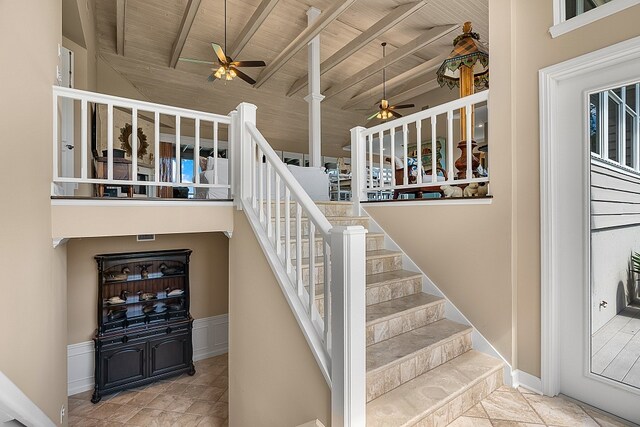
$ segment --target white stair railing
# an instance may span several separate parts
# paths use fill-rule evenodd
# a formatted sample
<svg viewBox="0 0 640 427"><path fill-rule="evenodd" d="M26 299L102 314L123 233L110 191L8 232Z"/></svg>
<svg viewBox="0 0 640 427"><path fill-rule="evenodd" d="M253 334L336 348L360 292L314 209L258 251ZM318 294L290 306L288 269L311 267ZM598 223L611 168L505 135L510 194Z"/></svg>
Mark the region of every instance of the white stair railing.
<svg viewBox="0 0 640 427"><path fill-rule="evenodd" d="M277 155L256 127L256 106L243 103L231 114L233 143L240 149L236 165L236 202L244 210L293 312L331 389L332 399L332 426L365 426L365 391L366 372L365 357L366 340L365 333L365 229L360 226L333 227Z"/></svg>
<svg viewBox="0 0 640 427"><path fill-rule="evenodd" d="M133 186L162 187L217 188L224 190L231 188L231 181L219 174L218 161L219 135L223 127L230 127L231 117L204 112L57 86L53 86L53 184L52 195L55 195L56 185L94 184L100 189L106 186L126 186L132 190ZM118 143L118 135L114 135L114 127L125 123L133 129L138 129L144 120L152 125L154 135L148 135L152 164L148 165L149 180L138 180L142 160L138 155L138 144L128 144L131 148L129 159L118 159L113 155ZM213 153L213 182L200 182L199 160L200 148L205 149L205 140L200 133L205 130L211 133L206 149ZM193 149L193 170L187 172L193 175L193 182L183 179L181 159L185 148ZM66 133L62 127L75 117L79 118L79 140L71 144L65 141ZM107 133L99 139L106 139L106 149L100 147L97 134L91 141L90 126L103 129ZM161 126L169 124L174 128L170 141L161 141ZM173 144L171 155L166 158L161 158L160 142ZM105 123L97 123L90 118L90 111L104 111ZM188 136L189 144L181 143L181 139L186 140L185 132L187 121L195 136ZM78 164L72 174L61 167L66 164ZM90 161L96 162L96 177L91 174ZM125 118L123 123L116 123L116 111ZM137 131L131 131L130 141L137 140ZM233 146L228 145L228 157L232 157ZM67 153L70 159L65 163L61 153ZM162 176L162 171L172 171L171 176ZM105 152L96 155L92 150ZM65 151L66 146L74 151Z"/></svg>
<svg viewBox="0 0 640 427"><path fill-rule="evenodd" d="M478 173L474 166L478 161L473 150L476 146L474 134L481 133L486 141L486 129L481 129L485 123L474 124L474 119L479 109L483 109L483 116L488 117L486 111L489 95L489 89L463 98L368 128L356 127L351 130L351 139L352 199L355 206L359 207L359 203L370 199L371 195L383 193L396 193L400 190L424 189L436 191L442 186L465 186L471 183L489 182L488 165L483 166L482 173ZM414 175L410 172L409 161L415 161ZM395 169L403 169L402 175L396 178ZM464 124L464 132L460 131L459 120ZM390 170L395 173L386 174L386 180L384 170ZM464 152L466 156L456 160Z"/></svg>

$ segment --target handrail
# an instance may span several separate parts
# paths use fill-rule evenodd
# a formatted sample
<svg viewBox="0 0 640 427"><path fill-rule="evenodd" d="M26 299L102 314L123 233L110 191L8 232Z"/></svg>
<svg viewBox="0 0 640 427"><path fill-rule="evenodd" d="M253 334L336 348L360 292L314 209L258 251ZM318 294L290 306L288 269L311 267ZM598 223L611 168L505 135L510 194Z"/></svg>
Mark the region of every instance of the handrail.
<svg viewBox="0 0 640 427"><path fill-rule="evenodd" d="M274 167L281 177L285 178L287 184L290 188L291 193L316 225L324 238L329 239L332 226L327 219L287 168L264 137L259 131L253 123L247 123L246 125L249 132L256 142L267 159Z"/></svg>
<svg viewBox="0 0 640 427"><path fill-rule="evenodd" d="M470 104L477 104L488 100L489 95L489 91L485 90L463 98L458 99L406 116L368 128L363 132L363 136L372 135L381 131L385 131L391 128L395 128L421 120L424 120L439 115L444 114L451 110L461 109Z"/></svg>
<svg viewBox="0 0 640 427"><path fill-rule="evenodd" d="M474 111L479 105L488 104L489 89L481 92L368 128L356 127L351 130L352 201L357 210L361 201L391 198L398 198L401 193L412 193L420 197L423 192L438 193L447 197L472 197L488 190L489 174L487 154L473 153L477 145L474 136L478 131L473 123L475 118ZM454 141L454 121L458 113L461 127L459 140ZM446 134L441 134L443 117ZM385 141L389 144L389 151L384 147ZM408 150L408 145L412 147L413 155ZM402 143L396 150L396 141Z"/></svg>
<svg viewBox="0 0 640 427"><path fill-rule="evenodd" d="M119 104L135 107L140 110L145 111L159 111L163 114L174 115L178 114L183 117L192 118L199 118L209 120L215 120L226 124L230 124L230 117L228 116L179 107L126 98L110 95L59 86L53 86L53 92L58 95L78 100L84 100L104 104Z"/></svg>
<svg viewBox="0 0 640 427"><path fill-rule="evenodd" d="M118 188L126 188L130 198L135 186L151 188L151 195L157 191L160 197L173 197L172 187L188 187L192 189L207 189L193 195L202 198L229 198L230 180L234 165L229 165L229 177L220 173L218 153L220 126L231 127L231 117L222 115L68 88L53 86L53 178L52 195L74 195L78 184L92 185L98 196L103 196L107 185ZM129 159L115 158L114 127L121 126L116 123L116 109L126 111L125 123L133 129L140 129L138 124L146 115L151 124L148 133L151 138L149 151L154 157L148 156L147 165L140 166L143 157L138 155L138 144L130 144ZM106 134L100 142L106 141L106 155L95 155L90 149L99 150L97 140L89 142L89 104L102 107L106 117ZM181 158L183 154L181 123L184 119L193 120L195 135L189 145L193 144L193 179L184 179ZM203 141L200 134L202 125L210 125L213 132L212 140L214 156L211 167L201 171L198 161ZM162 141L173 145L172 152L161 155L161 116L175 118L175 141ZM76 115L76 103L79 102L80 114ZM228 145L228 155L233 153L232 147ZM139 179L139 173L145 174L146 179ZM74 137L79 127L79 141ZM74 123L78 115L80 124ZM79 150L80 156L73 154ZM94 167L90 168L91 160Z"/></svg>

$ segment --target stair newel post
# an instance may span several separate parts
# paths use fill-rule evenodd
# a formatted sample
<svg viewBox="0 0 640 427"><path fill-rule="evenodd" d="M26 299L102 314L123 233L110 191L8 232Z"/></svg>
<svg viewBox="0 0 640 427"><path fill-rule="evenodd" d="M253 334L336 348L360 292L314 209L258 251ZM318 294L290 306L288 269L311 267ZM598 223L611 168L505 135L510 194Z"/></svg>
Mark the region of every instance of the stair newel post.
<svg viewBox="0 0 640 427"><path fill-rule="evenodd" d="M365 185L366 183L366 176L365 157L366 155L365 140L362 133L367 129L360 126L351 129L351 184L352 193L351 197L354 207L353 211L355 215L360 215L360 202L367 200Z"/></svg>
<svg viewBox="0 0 640 427"><path fill-rule="evenodd" d="M365 262L366 240L366 230L361 226L338 226L331 229L331 292L330 309L331 345L331 371L332 427L357 427L365 425L366 411L366 381L365 282L366 266Z"/></svg>
<svg viewBox="0 0 640 427"><path fill-rule="evenodd" d="M236 134L237 138L236 153L240 155L238 172L239 182L237 183L240 199L246 201L250 201L252 188L251 177L252 171L251 158L254 154L251 149L251 136L246 126L247 123L256 124L256 113L257 107L249 103L240 103L237 108L237 118L238 126Z"/></svg>

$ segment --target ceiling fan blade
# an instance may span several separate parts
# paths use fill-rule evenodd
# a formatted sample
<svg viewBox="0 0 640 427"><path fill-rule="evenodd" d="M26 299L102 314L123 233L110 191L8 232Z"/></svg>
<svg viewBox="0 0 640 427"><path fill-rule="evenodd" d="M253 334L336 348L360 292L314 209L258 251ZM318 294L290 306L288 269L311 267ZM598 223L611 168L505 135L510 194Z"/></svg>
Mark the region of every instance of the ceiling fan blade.
<svg viewBox="0 0 640 427"><path fill-rule="evenodd" d="M378 116L379 112L379 111L375 113L366 119L368 120L368 121L373 119Z"/></svg>
<svg viewBox="0 0 640 427"><path fill-rule="evenodd" d="M210 61L198 60L199 59L184 58L180 57L179 60L179 61L195 63L201 64L214 65L218 65L215 63Z"/></svg>
<svg viewBox="0 0 640 427"><path fill-rule="evenodd" d="M267 64L263 61L235 61L230 64L236 67L263 67Z"/></svg>
<svg viewBox="0 0 640 427"><path fill-rule="evenodd" d="M398 113L393 110L389 110L391 109L387 110L388 111L395 117L398 118L404 117L402 115Z"/></svg>
<svg viewBox="0 0 640 427"><path fill-rule="evenodd" d="M210 82L214 82L216 79L213 73L209 75L207 79Z"/></svg>
<svg viewBox="0 0 640 427"><path fill-rule="evenodd" d="M227 63L227 59L225 55L221 46L215 43L211 43L213 49L220 62L224 64Z"/></svg>
<svg viewBox="0 0 640 427"><path fill-rule="evenodd" d="M405 104L403 105L399 105L389 107L392 109L402 109L409 108L413 108L416 106L413 104Z"/></svg>
<svg viewBox="0 0 640 427"><path fill-rule="evenodd" d="M240 78L246 82L252 85L253 85L257 82L250 77L236 68L234 67L230 67L230 69L234 71L237 75Z"/></svg>

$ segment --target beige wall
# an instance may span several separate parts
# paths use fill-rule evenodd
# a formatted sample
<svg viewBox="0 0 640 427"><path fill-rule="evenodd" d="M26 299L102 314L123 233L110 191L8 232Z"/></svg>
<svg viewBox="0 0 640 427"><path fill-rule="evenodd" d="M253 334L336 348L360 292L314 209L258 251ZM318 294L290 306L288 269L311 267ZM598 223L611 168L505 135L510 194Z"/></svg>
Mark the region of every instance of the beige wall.
<svg viewBox="0 0 640 427"><path fill-rule="evenodd" d="M243 212L237 210L234 216L235 230L229 245L229 310L230 314L229 363L230 423L235 426L251 426L272 427L295 426L317 418L327 425L330 418L330 390L290 309Z"/></svg>
<svg viewBox="0 0 640 427"><path fill-rule="evenodd" d="M67 403L66 334L66 248L53 249L51 238L50 201L52 118L51 88L56 79L57 47L61 40L61 0L35 0L27 2L1 1L0 6L0 57L4 59L0 71L0 127L2 134L0 141L3 163L0 169L0 178L5 184L5 196L0 213L0 269L3 273L0 290L7 297L3 308L0 312L0 335L2 342L0 353L0 369L37 405L55 422L59 421L60 408Z"/></svg>
<svg viewBox="0 0 640 427"><path fill-rule="evenodd" d="M71 240L67 243L68 304L68 345L91 340L97 327L96 321L97 279L97 266L93 257L98 254L169 249L193 249L190 266L191 315L196 319L224 314L228 313L228 239L223 233L198 233L200 234L157 235L154 242L137 242L135 236L75 239Z"/></svg>
<svg viewBox="0 0 640 427"><path fill-rule="evenodd" d="M191 202L185 201L168 206L160 206L142 200L138 205L132 206L119 205L117 200L111 200L112 205L102 206L59 204L60 202L51 207L51 236L55 238L98 237L121 235L189 233L224 231L233 231L233 207L228 205L216 206L216 202Z"/></svg>

